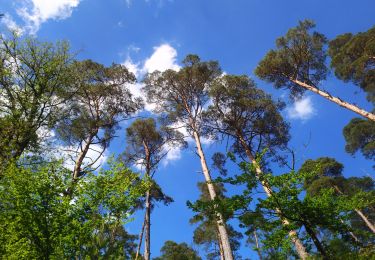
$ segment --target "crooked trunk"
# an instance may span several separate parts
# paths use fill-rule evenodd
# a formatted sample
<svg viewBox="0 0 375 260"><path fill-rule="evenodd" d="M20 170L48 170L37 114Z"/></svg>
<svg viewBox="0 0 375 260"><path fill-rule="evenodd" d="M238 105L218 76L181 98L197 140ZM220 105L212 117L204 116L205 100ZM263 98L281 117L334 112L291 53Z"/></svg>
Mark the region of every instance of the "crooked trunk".
<svg viewBox="0 0 375 260"><path fill-rule="evenodd" d="M213 200L217 197L207 165L207 164L204 153L202 148L199 134L195 131L193 133L197 148L197 152L200 158L202 169L207 185L209 193L211 200ZM223 246L224 258L226 260L233 260L233 256L230 244L229 237L227 232L226 227L222 214L218 212L217 215L217 228L219 232L222 248Z"/></svg>
<svg viewBox="0 0 375 260"><path fill-rule="evenodd" d="M250 149L246 142L241 133L237 132L237 136L249 160L255 167L256 173L258 178L263 174L261 169L257 162L252 154ZM298 233L294 230L292 230L288 232L290 238L295 246L296 250L298 254L301 259L306 259L309 255L307 252L305 247L302 242L298 237ZM272 196L272 191L271 187L269 187L268 183L263 180L261 182L263 188L268 196ZM282 221L283 225L287 226L291 223L286 219L280 217ZM280 216L281 214L280 209L276 208L275 210Z"/></svg>
<svg viewBox="0 0 375 260"><path fill-rule="evenodd" d="M370 120L375 121L375 114L369 112L353 104L344 101L337 97L335 97L330 94L315 87L295 79L289 79L293 82L304 88L313 92L339 105L340 106L350 110Z"/></svg>
<svg viewBox="0 0 375 260"><path fill-rule="evenodd" d="M354 210L360 217L365 223L370 230L374 233L375 233L375 227L373 223L371 223L371 221L367 218L368 217L364 215L362 211L358 209L354 209ZM343 192L341 191L337 185L333 185L334 189L340 194L343 195Z"/></svg>
<svg viewBox="0 0 375 260"><path fill-rule="evenodd" d="M73 182L75 182L77 181L79 177L81 172L81 168L84 160L88 152L93 139L97 133L99 131L96 129L92 131L92 132L87 138L85 141L85 144L83 148L80 153L79 153L74 167L73 174Z"/></svg>

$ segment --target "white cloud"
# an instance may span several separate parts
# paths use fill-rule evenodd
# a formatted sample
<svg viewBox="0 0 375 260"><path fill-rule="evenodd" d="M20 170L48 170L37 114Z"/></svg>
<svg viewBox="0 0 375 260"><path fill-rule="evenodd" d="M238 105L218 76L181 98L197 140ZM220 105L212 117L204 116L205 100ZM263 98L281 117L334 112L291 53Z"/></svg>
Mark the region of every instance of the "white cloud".
<svg viewBox="0 0 375 260"><path fill-rule="evenodd" d="M162 44L162 45L155 47L154 46L154 51L152 55L145 61L143 69L145 72L149 72L149 73L157 70L160 71L164 71L168 69L177 70L177 72L180 68L176 61L177 55L177 51L173 47L168 44Z"/></svg>
<svg viewBox="0 0 375 260"><path fill-rule="evenodd" d="M297 100L296 99L294 103L291 107L287 108L287 112L289 117L293 119L307 120L311 118L311 117L315 115L315 109L312 102L310 97L308 96Z"/></svg>
<svg viewBox="0 0 375 260"><path fill-rule="evenodd" d="M168 44L161 44L161 45L154 47L154 51L151 56L147 58L142 62L135 62L128 56L126 60L122 64L127 67L129 71L133 73L139 81L141 80L146 73L150 73L157 70L160 71L164 71L168 69L178 70L181 68L177 63L177 50ZM144 85L143 83L136 83L128 86L132 94L137 97L142 97L145 101L145 97L141 90ZM151 111L155 108L155 104L145 103L145 110ZM139 52L140 48L131 45L128 49L133 52Z"/></svg>
<svg viewBox="0 0 375 260"><path fill-rule="evenodd" d="M65 19L71 16L73 9L77 7L81 0L22 0L21 8L20 6L17 10L17 13L21 16L26 23L25 27L30 33L35 34L39 29L42 23L43 23L50 19L57 20L61 19Z"/></svg>

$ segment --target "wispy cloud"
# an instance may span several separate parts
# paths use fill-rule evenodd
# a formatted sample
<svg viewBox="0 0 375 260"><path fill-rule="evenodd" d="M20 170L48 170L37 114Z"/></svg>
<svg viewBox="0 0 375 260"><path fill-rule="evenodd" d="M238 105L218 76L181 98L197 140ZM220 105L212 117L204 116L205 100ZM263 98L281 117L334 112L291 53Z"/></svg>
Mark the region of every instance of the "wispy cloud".
<svg viewBox="0 0 375 260"><path fill-rule="evenodd" d="M296 100L292 106L288 108L287 109L288 116L292 119L297 119L305 121L309 119L316 114L316 111L314 107L312 102L311 97L307 96L300 99Z"/></svg>
<svg viewBox="0 0 375 260"><path fill-rule="evenodd" d="M4 17L1 18L1 23L5 25L9 30L14 31L20 34L24 33L23 32L23 29L17 24L9 14L5 14Z"/></svg>

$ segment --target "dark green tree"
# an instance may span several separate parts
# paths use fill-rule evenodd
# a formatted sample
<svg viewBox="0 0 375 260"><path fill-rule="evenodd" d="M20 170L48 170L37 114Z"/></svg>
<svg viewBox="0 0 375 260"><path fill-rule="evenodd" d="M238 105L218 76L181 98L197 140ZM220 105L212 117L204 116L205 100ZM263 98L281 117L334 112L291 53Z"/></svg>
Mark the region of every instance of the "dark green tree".
<svg viewBox="0 0 375 260"><path fill-rule="evenodd" d="M124 154L126 161L144 168L146 179L152 179L154 174L157 169L160 162L167 154L170 148L178 146L184 145L183 136L178 132L165 127L161 129L157 128L155 120L151 117L146 119L138 119L131 124L126 130L127 149ZM140 237L140 245L142 240L143 230L145 227L145 246L144 259L149 260L151 255L150 248L151 216L152 200L156 201L158 200L168 204L174 200L164 194L159 186L154 182L151 183L155 184L146 192L145 203L145 218Z"/></svg>
<svg viewBox="0 0 375 260"><path fill-rule="evenodd" d="M155 260L201 260L201 259L197 253L185 243L176 244L178 243L171 241L166 241L161 250L162 255L160 257L154 258L152 259Z"/></svg>
<svg viewBox="0 0 375 260"><path fill-rule="evenodd" d="M353 118L349 123L349 124L344 127L343 132L346 142L345 150L352 155L359 151L362 153L365 158L370 159L375 159L375 122L369 120L365 120L360 118Z"/></svg>
<svg viewBox="0 0 375 260"><path fill-rule="evenodd" d="M331 58L331 68L333 68L336 77L346 82L352 82L362 88L367 94L368 101L375 102L375 27L372 28L365 32L360 32L354 35L350 33L346 33L338 36L329 42L329 46L328 53Z"/></svg>
<svg viewBox="0 0 375 260"><path fill-rule="evenodd" d="M371 102L375 103L375 39L375 27L374 27L365 32L361 32L355 35L348 33L337 36L336 38L329 42L329 48L328 53L331 58L331 67L334 71L336 77L346 82L351 82L357 85L367 93L367 99ZM354 118L349 123L344 129L343 132L346 142L345 148L348 153L353 154L359 149L365 157L369 159L373 159L375 155L375 125L373 121Z"/></svg>
<svg viewBox="0 0 375 260"><path fill-rule="evenodd" d="M202 132L202 112L207 104L208 99L207 86L211 85L214 80L222 74L221 70L218 63L214 61L202 62L198 56L194 55L188 55L183 62L183 66L179 71L169 70L162 72L157 71L147 75L144 81L145 85L144 90L146 93L148 101L156 105L155 111L161 113L165 125L170 125L174 124L177 127L182 127L186 129L188 133L195 141L197 154L199 155L203 173L207 184L211 199L214 200L217 196L212 183L211 177L201 143ZM222 215L217 211L217 225L223 247L223 250L226 260L232 260L233 257L228 234Z"/></svg>
<svg viewBox="0 0 375 260"><path fill-rule="evenodd" d="M255 71L256 75L262 79L272 83L276 89L284 87L289 89L292 97L299 97L307 90L311 91L321 96L370 120L375 121L375 114L364 110L355 105L342 100L319 88L319 83L326 78L328 69L325 62L327 55L326 47L327 41L325 36L315 31L311 32L315 25L311 20L300 21L298 26L289 30L285 36L281 37L276 40L276 49L269 51L259 64Z"/></svg>

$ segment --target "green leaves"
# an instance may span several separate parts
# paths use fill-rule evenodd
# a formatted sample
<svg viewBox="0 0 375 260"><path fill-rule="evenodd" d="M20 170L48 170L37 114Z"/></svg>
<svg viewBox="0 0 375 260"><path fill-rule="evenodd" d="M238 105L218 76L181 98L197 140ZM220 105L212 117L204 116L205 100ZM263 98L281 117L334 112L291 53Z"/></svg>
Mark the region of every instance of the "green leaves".
<svg viewBox="0 0 375 260"><path fill-rule="evenodd" d="M27 258L58 259L79 256L99 257L111 250L110 256L119 255L124 256L124 252L135 245L125 241L135 238L129 237L122 226L129 221L139 199L149 187L149 182L140 179L138 175L126 168L124 164L111 161L109 165L109 169L100 171L97 175L91 174L77 183L77 189L72 198L63 195L70 186L71 172L63 167L59 162L19 168L14 165L9 166L0 180L0 237L1 244L0 253L3 257L23 256ZM114 236L123 237L119 242ZM94 248L98 249L95 253Z"/></svg>

